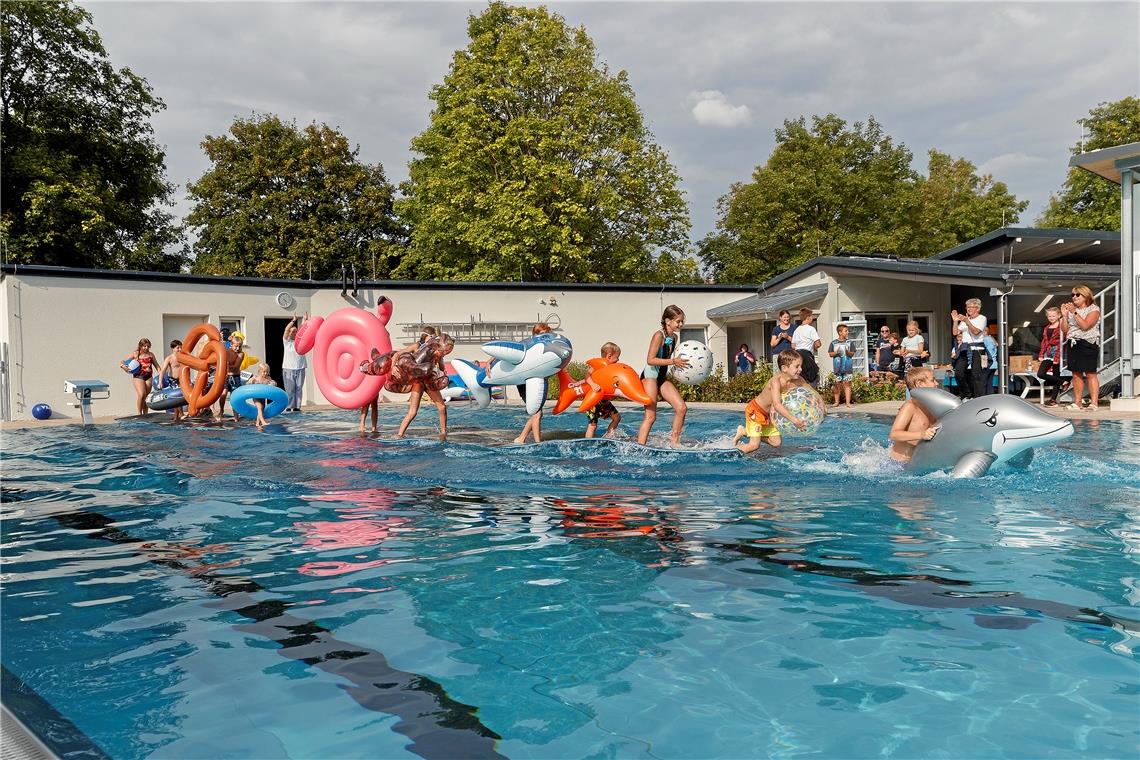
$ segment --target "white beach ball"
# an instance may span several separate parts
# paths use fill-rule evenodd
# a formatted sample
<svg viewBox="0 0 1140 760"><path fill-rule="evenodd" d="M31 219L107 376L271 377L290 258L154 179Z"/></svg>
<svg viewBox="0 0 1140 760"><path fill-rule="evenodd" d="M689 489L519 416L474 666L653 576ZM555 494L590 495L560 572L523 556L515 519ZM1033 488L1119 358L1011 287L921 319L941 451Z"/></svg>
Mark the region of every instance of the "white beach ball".
<svg viewBox="0 0 1140 760"><path fill-rule="evenodd" d="M696 385L708 378L713 368L713 355L706 345L698 341L689 340L680 343L673 356L687 359L689 364L686 368L676 367L672 368L672 375L677 382L687 385Z"/></svg>

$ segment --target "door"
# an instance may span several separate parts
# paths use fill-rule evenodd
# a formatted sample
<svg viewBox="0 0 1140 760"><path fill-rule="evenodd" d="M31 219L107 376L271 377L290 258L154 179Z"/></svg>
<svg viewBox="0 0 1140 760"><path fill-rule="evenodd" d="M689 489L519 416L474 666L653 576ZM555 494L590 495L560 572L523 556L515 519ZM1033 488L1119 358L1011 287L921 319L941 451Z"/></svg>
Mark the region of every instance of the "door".
<svg viewBox="0 0 1140 760"><path fill-rule="evenodd" d="M170 354L170 342L175 339L184 340L190 329L207 321L207 315L187 315L163 314L163 333L161 345L152 346L155 354L164 357ZM184 349L188 351L192 350L193 346L185 346Z"/></svg>
<svg viewBox="0 0 1140 760"><path fill-rule="evenodd" d="M283 379L281 371L281 366L283 358L283 347L282 338L285 328L289 323L291 319L266 317L264 321L265 346L263 352L263 361L270 366L270 374L279 387L283 387Z"/></svg>

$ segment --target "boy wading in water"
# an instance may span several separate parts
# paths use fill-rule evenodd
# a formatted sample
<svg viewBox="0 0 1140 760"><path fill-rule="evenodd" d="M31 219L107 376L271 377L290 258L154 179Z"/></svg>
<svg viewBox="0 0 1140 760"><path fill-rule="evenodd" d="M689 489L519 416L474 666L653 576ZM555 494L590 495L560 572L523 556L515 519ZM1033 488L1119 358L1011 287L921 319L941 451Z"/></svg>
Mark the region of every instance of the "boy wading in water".
<svg viewBox="0 0 1140 760"><path fill-rule="evenodd" d="M892 460L902 465L910 461L918 444L922 442L932 440L937 432L938 427L935 421L918 402L911 398L906 401L899 410L892 426L889 437L893 444L889 453ZM932 369L925 367L918 367L907 371L906 384L911 389L937 386Z"/></svg>
<svg viewBox="0 0 1140 760"><path fill-rule="evenodd" d="M789 419L798 429L804 429L807 423L793 416L781 401L782 394L794 387L810 387L800 376L803 360L796 350L785 350L779 354L777 361L780 371L770 379L764 388L745 408L745 425L738 427L732 444L743 453L755 452L763 442L777 448L782 440L781 433L771 421L773 411ZM739 443L746 435L749 440L744 444Z"/></svg>

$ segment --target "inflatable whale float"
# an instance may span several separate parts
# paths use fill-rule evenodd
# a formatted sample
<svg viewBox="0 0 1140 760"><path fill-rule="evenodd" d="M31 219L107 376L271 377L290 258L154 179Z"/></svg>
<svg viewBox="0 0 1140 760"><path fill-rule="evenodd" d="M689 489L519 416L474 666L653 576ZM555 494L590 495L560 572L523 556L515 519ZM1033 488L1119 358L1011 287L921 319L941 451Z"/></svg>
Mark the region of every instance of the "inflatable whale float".
<svg viewBox="0 0 1140 760"><path fill-rule="evenodd" d="M934 438L917 446L906 469L916 472L950 469L952 477L973 478L984 476L993 465L1016 459L1018 464L1029 463L1034 448L1068 438L1074 431L1071 422L1054 417L1015 395L990 395L965 401L939 388L915 388L910 395L937 420L938 430Z"/></svg>
<svg viewBox="0 0 1140 760"><path fill-rule="evenodd" d="M487 370L463 359L454 359L451 363L480 409L490 404L490 390L493 386L525 384L527 413L533 415L541 409L546 400L547 378L566 368L572 356L572 346L568 338L560 334L544 333L522 341L493 341L483 344L482 349L495 360Z"/></svg>

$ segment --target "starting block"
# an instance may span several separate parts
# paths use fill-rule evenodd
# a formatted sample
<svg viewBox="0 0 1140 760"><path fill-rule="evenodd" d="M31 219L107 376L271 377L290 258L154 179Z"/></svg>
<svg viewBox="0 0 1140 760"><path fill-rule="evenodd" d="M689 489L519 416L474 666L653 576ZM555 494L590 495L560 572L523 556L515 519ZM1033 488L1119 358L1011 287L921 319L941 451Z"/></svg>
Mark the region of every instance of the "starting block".
<svg viewBox="0 0 1140 760"><path fill-rule="evenodd" d="M99 380L66 380L64 387L65 393L73 393L76 398L76 402L69 402L69 406L76 407L80 409L84 426L94 424L91 412L91 401L110 398L110 387L106 382Z"/></svg>

